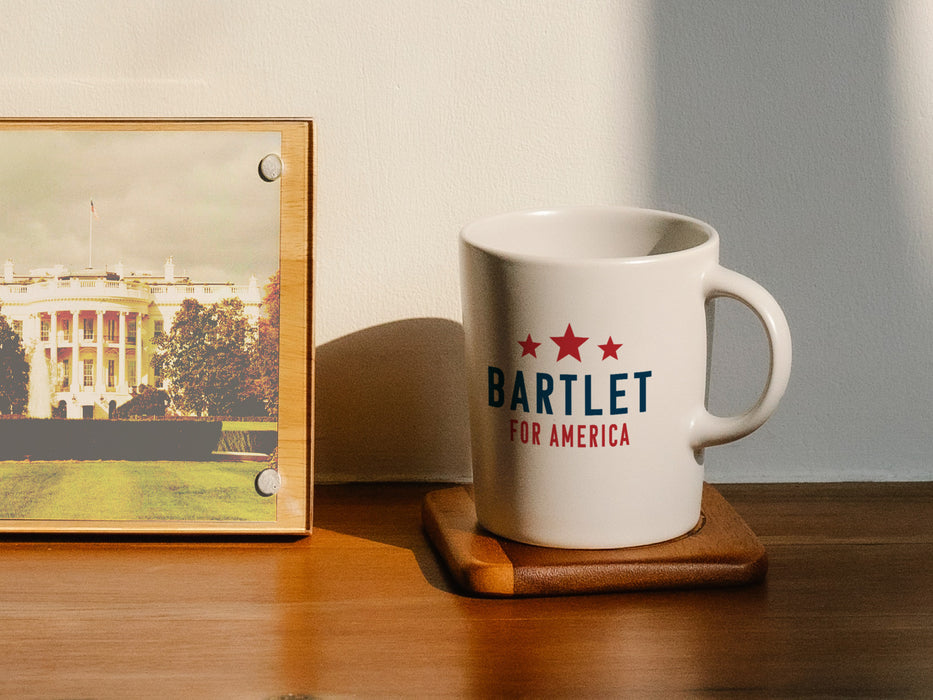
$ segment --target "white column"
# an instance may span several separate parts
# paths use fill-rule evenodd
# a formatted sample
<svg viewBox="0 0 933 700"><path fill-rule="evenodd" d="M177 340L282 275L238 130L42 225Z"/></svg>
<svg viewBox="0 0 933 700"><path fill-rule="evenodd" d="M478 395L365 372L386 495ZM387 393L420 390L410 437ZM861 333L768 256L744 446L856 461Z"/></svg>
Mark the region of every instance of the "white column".
<svg viewBox="0 0 933 700"><path fill-rule="evenodd" d="M23 327L23 345L28 351L28 347L33 343L40 341L40 322L37 314L29 314L28 318Z"/></svg>
<svg viewBox="0 0 933 700"><path fill-rule="evenodd" d="M126 364L127 312L119 311L119 354L118 377L118 391L122 393L127 393L128 389L126 379Z"/></svg>
<svg viewBox="0 0 933 700"><path fill-rule="evenodd" d="M143 324L142 313L137 313L136 318L136 352L135 371L136 375L135 380L135 384L138 388L142 382L142 356L143 344L142 340L143 334Z"/></svg>
<svg viewBox="0 0 933 700"><path fill-rule="evenodd" d="M103 318L104 314L103 310L97 309L96 314L95 339L96 339L96 364L95 387L95 393L102 394L105 389L103 378Z"/></svg>
<svg viewBox="0 0 933 700"><path fill-rule="evenodd" d="M79 377L79 373L81 370L79 356L80 358L79 343L79 310L72 310L72 339L71 382L71 390L73 394L78 393L80 384Z"/></svg>
<svg viewBox="0 0 933 700"><path fill-rule="evenodd" d="M60 386L58 374L58 350L57 327L57 311L50 311L50 363L56 386L55 387L56 392L60 390Z"/></svg>

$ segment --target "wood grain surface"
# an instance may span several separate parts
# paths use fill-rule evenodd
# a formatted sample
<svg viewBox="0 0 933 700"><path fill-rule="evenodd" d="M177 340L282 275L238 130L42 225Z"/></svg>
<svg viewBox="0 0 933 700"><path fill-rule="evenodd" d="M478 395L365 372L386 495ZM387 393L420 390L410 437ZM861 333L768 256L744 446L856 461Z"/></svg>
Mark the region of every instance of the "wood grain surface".
<svg viewBox="0 0 933 700"><path fill-rule="evenodd" d="M461 594L421 528L421 504L426 494L445 485L430 484L317 486L314 531L308 538L89 538L11 534L0 540L0 698L270 698L290 695L360 697L931 697L933 685L933 484L721 485L716 486L764 544L770 559L765 582L745 587L530 598L482 599Z"/></svg>

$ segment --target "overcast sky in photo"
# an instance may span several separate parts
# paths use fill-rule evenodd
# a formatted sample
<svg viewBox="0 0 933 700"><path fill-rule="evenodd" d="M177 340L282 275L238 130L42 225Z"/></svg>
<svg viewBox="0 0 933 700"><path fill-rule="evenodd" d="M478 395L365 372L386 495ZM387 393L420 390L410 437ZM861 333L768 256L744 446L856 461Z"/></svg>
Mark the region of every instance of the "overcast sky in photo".
<svg viewBox="0 0 933 700"><path fill-rule="evenodd" d="M280 136L278 132L186 131L78 131L0 130L0 260L14 260L16 275L61 264L74 273L88 267L113 269L122 262L126 273L149 271L161 276L166 258L173 256L177 276L188 276L195 282L244 284L255 274L261 287L278 268L280 181L266 182L258 176L258 163L267 153L280 153ZM96 218L91 213L92 199Z"/></svg>

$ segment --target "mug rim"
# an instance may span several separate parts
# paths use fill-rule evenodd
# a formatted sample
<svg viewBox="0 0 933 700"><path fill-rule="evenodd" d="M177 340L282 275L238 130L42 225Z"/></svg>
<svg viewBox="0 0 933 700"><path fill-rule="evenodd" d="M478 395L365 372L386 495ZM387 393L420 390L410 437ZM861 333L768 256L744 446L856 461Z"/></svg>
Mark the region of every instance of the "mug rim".
<svg viewBox="0 0 933 700"><path fill-rule="evenodd" d="M569 264L643 264L701 252L718 246L719 236L717 231L709 224L697 218L663 210L621 205L572 205L541 208L530 208L503 212L482 217L470 222L461 229L459 237L463 244L501 259L532 263ZM479 232L496 223L503 222L509 219L522 220L537 216L553 216L590 213L602 212L618 216L642 215L661 220L692 225L706 236L705 240L685 248L667 252L629 256L572 256L560 257L538 253L516 251L478 240Z"/></svg>

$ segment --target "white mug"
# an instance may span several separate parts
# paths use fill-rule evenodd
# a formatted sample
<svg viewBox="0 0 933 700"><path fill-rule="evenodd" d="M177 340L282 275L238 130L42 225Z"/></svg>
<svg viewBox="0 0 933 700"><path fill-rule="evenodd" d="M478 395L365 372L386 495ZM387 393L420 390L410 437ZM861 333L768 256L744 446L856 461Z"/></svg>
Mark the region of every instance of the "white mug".
<svg viewBox="0 0 933 700"><path fill-rule="evenodd" d="M714 229L701 221L668 213L620 207L575 207L497 215L467 225L460 234L461 279L475 502L479 525L505 538L548 547L598 549L617 548L661 542L690 532L699 521L703 481L703 448L739 439L760 427L775 410L791 375L791 339L785 316L772 296L754 281L718 265L719 237ZM714 416L705 408L707 377L707 300L726 296L747 304L761 320L770 343L770 373L760 398L747 412L731 417Z"/></svg>

